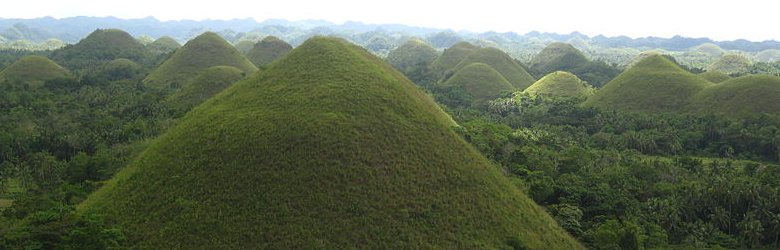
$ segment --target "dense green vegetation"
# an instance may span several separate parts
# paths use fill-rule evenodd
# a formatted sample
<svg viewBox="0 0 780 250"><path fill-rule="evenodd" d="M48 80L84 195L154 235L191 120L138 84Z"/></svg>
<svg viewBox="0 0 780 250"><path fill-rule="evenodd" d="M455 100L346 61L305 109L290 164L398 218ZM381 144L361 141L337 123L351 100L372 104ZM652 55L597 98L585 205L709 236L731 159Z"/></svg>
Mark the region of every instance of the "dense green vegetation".
<svg viewBox="0 0 780 250"><path fill-rule="evenodd" d="M587 106L605 109L628 111L671 112L678 112L685 111L690 104L694 95L705 88L711 86L710 82L681 68L672 61L661 55L656 54L647 56L619 75L599 90L583 104Z"/></svg>
<svg viewBox="0 0 780 250"><path fill-rule="evenodd" d="M510 247L578 249L580 245L558 227L552 219L514 186L491 164L452 131L453 121L425 94L393 68L365 50L340 39L316 37L309 40L266 70L234 85L189 113L173 128L157 139L127 167L80 206L79 214L101 213L122 227L130 245L145 248L189 248L214 245L233 248L260 246L270 248L340 248L358 245L369 248L439 247L444 248L506 248Z"/></svg>
<svg viewBox="0 0 780 250"><path fill-rule="evenodd" d="M285 55L291 50L292 50L292 46L286 42L276 37L272 36L268 36L259 42L255 44L250 51L246 54L248 59L256 66L262 68L267 67L271 63Z"/></svg>
<svg viewBox="0 0 780 250"><path fill-rule="evenodd" d="M164 36L157 39L151 43L146 46L149 51L153 54L157 55L170 53L176 50L182 46L176 40L168 36Z"/></svg>
<svg viewBox="0 0 780 250"><path fill-rule="evenodd" d="M553 96L576 97L588 97L594 93L595 89L587 83L582 81L576 76L570 73L562 71L556 71L545 76L523 91L531 95L546 95Z"/></svg>
<svg viewBox="0 0 780 250"><path fill-rule="evenodd" d="M198 74L201 71L214 66L232 66L240 69L249 75L258 69L229 43L215 33L211 32L206 32L189 41L169 58L147 76L144 80L144 84L149 87L165 89L169 88L178 89L190 83Z"/></svg>

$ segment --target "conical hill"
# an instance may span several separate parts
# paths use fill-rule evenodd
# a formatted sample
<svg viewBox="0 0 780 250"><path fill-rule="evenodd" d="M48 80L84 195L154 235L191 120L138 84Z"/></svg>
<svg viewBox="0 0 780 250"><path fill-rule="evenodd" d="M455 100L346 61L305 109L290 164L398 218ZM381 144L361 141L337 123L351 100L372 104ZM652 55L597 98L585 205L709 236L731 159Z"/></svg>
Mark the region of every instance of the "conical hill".
<svg viewBox="0 0 780 250"><path fill-rule="evenodd" d="M445 49L431 64L431 68L434 73L439 77L443 76L446 72L450 71L452 73L452 69L456 67L459 63L474 51L480 48L468 42L458 42L449 48Z"/></svg>
<svg viewBox="0 0 780 250"><path fill-rule="evenodd" d="M32 55L34 56L26 56L21 58L1 71L0 72L0 79L13 82L22 82L34 87L41 87L45 81L60 78L72 77L69 71L61 66L45 57Z"/></svg>
<svg viewBox="0 0 780 250"><path fill-rule="evenodd" d="M489 65L497 71L514 87L520 90L523 90L535 82L535 79L527 72L523 66L501 50L495 48L490 47L486 48L479 48L471 53L459 63L458 63L454 69L455 72L473 63L483 63Z"/></svg>
<svg viewBox="0 0 780 250"><path fill-rule="evenodd" d="M589 61L582 52L571 45L566 43L556 42L547 46L539 53L533 57L529 65L531 71L532 71L539 75L544 75L556 71L568 71L587 64Z"/></svg>
<svg viewBox="0 0 780 250"><path fill-rule="evenodd" d="M51 56L52 60L66 67L75 71L86 70L96 66L115 59L124 58L141 63L147 61L150 55L146 48L136 39L126 32L118 29L98 29L74 45L66 46L53 52Z"/></svg>
<svg viewBox="0 0 780 250"><path fill-rule="evenodd" d="M224 248L230 249L257 248L277 249L404 248L484 249L509 248L508 242L532 249L581 249L580 245L556 225L555 221L506 179L498 170L452 130L453 122L427 95L392 67L365 50L340 39L316 37L310 39L264 71L239 82L192 110L171 129L157 139L130 164L80 206L79 213L100 213L119 224L133 247L157 249Z"/></svg>
<svg viewBox="0 0 780 250"><path fill-rule="evenodd" d="M178 111L185 112L215 95L241 79L245 78L246 74L240 69L230 66L215 66L202 71L198 75L190 84L183 86L181 90L168 97L166 101L168 105Z"/></svg>
<svg viewBox="0 0 780 250"><path fill-rule="evenodd" d="M179 88L187 84L198 75L200 71L215 66L231 66L240 69L247 74L257 71L257 68L248 60L234 47L217 34L212 32L206 32L189 41L183 46L177 50L174 54L146 77L143 81L145 85L156 88Z"/></svg>
<svg viewBox="0 0 780 250"><path fill-rule="evenodd" d="M731 79L708 88L702 91L695 96L694 110L710 113L717 113L735 116L741 116L761 113L780 114L780 77L765 75L749 75Z"/></svg>
<svg viewBox="0 0 780 250"><path fill-rule="evenodd" d="M247 58L258 67L264 68L269 64L287 54L291 49L292 51L292 46L286 42L276 37L272 36L267 36L262 40L254 45L254 46L247 54Z"/></svg>
<svg viewBox="0 0 780 250"><path fill-rule="evenodd" d="M534 95L564 96L569 97L586 97L593 94L594 90L591 86L574 75L564 71L556 71L545 76L526 89L524 92Z"/></svg>
<svg viewBox="0 0 780 250"><path fill-rule="evenodd" d="M443 84L447 86L456 86L461 88L473 98L473 103L478 105L483 104L487 101L497 98L503 91L512 92L518 90L511 85L507 79L503 77L500 73L487 64L481 63L472 63L458 71Z"/></svg>

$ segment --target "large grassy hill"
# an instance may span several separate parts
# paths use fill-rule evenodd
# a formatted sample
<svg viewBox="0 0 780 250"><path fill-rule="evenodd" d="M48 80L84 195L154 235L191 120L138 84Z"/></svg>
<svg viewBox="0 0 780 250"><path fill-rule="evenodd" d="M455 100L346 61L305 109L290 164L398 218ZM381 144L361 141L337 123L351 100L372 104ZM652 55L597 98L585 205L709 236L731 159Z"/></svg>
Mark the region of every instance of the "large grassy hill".
<svg viewBox="0 0 780 250"><path fill-rule="evenodd" d="M709 113L719 113L734 116L741 116L760 113L765 113L780 114L780 77L765 75L748 75L742 77L734 78L723 82L702 91L695 96L695 101L693 110Z"/></svg>
<svg viewBox="0 0 780 250"><path fill-rule="evenodd" d="M429 44L419 39L411 39L388 54L387 61L397 69L411 78L416 74L423 74L430 65L438 56L438 52Z"/></svg>
<svg viewBox="0 0 780 250"><path fill-rule="evenodd" d="M473 63L455 72L453 76L444 83L445 86L452 86L459 87L472 97L473 102L478 105L494 99L498 97L500 93L505 91L512 92L518 90L512 84L497 71L489 65L482 63Z"/></svg>
<svg viewBox="0 0 780 250"><path fill-rule="evenodd" d="M69 45L57 50L53 51L51 58L55 61L69 69L77 71L86 70L96 66L115 59L124 58L141 63L147 62L151 54L140 42L124 31L116 29L98 29L74 45Z"/></svg>
<svg viewBox="0 0 780 250"><path fill-rule="evenodd" d="M217 34L212 32L206 32L187 42L184 46L179 49L167 60L147 76L143 81L146 86L157 88L179 88L187 84L198 75L200 71L215 66L232 66L242 70L245 74L250 74L258 69L248 60L234 47Z"/></svg>
<svg viewBox="0 0 780 250"><path fill-rule="evenodd" d="M157 39L153 42L147 45L146 46L149 51L153 54L163 54L171 52L181 47L181 45L176 40L168 36L164 36Z"/></svg>
<svg viewBox="0 0 780 250"><path fill-rule="evenodd" d="M483 63L489 65L497 71L514 87L520 90L522 90L534 83L535 79L525 70L524 66L516 61L507 54L496 48L489 47L487 48L480 48L473 51L453 68L453 72L456 72L474 63ZM442 81L448 80L446 77Z"/></svg>
<svg viewBox="0 0 780 250"><path fill-rule="evenodd" d="M494 166L454 132L452 121L431 98L389 65L365 50L340 39L316 37L307 41L261 74L255 74L237 83L191 111L173 128L157 139L130 164L80 206L78 212L103 214L122 228L132 247L158 249L182 248L232 249L249 248L282 249L404 248L493 249L521 246L530 249L581 249L580 245L563 231L546 212L529 199Z"/></svg>
<svg viewBox="0 0 780 250"><path fill-rule="evenodd" d="M22 82L34 87L41 87L45 81L60 78L72 77L69 71L56 63L43 56L25 56L18 60L1 71L0 72L0 79L15 82Z"/></svg>
<svg viewBox="0 0 780 250"><path fill-rule="evenodd" d="M480 48L468 42L458 42L449 48L445 49L431 64L431 70L437 77L441 77L448 72L453 73L452 69L456 67L459 63L474 51Z"/></svg>
<svg viewBox="0 0 780 250"><path fill-rule="evenodd" d="M287 54L291 49L292 51L292 46L286 42L276 37L272 36L267 36L262 40L254 45L254 46L247 54L247 58L258 67L264 68L269 64Z"/></svg>
<svg viewBox="0 0 780 250"><path fill-rule="evenodd" d="M718 71L729 75L747 73L752 63L746 56L739 54L729 53L731 54L725 54L718 59L718 60L707 66L707 71Z"/></svg>
<svg viewBox="0 0 780 250"><path fill-rule="evenodd" d="M554 42L545 47L541 52L534 56L529 64L530 70L539 76L548 74L557 71L570 71L576 68L581 67L588 63L589 59L580 51L571 45L566 43Z"/></svg>
<svg viewBox="0 0 780 250"><path fill-rule="evenodd" d="M660 112L675 112L684 111L694 95L699 91L714 84L681 68L662 54L646 55L643 59L608 83L587 100L584 105L614 110Z"/></svg>
<svg viewBox="0 0 780 250"><path fill-rule="evenodd" d="M534 95L566 96L571 97L586 97L592 95L595 91L592 86L584 82L575 75L564 71L556 71L545 76L526 89L524 92Z"/></svg>

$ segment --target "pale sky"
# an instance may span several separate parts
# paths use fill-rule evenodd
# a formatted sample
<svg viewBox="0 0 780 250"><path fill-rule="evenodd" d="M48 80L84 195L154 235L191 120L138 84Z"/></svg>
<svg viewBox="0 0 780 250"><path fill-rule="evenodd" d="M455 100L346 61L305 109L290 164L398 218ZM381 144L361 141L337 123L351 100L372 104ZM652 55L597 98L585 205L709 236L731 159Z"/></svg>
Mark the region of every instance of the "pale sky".
<svg viewBox="0 0 780 250"><path fill-rule="evenodd" d="M532 31L567 33L578 31L591 36L598 35L640 37L650 36L669 37L680 34L689 37L707 37L717 40L732 40L741 38L757 41L772 39L780 41L780 4L770 0L713 1L691 0L644 0L640 1L592 0L542 0L532 1L464 0L454 1L396 0L374 1L338 0L307 1L303 0L264 0L242 1L236 0L182 1L148 0L12 0L0 8L0 18L29 18L50 16L58 18L76 16L113 16L123 18L139 18L151 16L161 20L254 18L259 21L272 18L292 20L321 19L337 23L352 21L377 24L396 23L418 26L480 32L489 31L526 33Z"/></svg>

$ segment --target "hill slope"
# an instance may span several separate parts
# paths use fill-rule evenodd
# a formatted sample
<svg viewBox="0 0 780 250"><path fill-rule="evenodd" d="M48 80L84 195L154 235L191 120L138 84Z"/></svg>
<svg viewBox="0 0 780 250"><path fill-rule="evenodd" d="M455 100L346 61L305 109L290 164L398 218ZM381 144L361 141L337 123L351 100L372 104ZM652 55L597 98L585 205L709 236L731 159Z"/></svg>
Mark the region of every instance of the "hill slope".
<svg viewBox="0 0 780 250"><path fill-rule="evenodd" d="M474 104L481 104L487 101L497 98L502 91L509 91L511 92L517 90L501 74L490 66L484 63L473 63L455 72L455 74L443 84L447 86L459 86L474 99Z"/></svg>
<svg viewBox="0 0 780 250"><path fill-rule="evenodd" d="M581 80L576 76L570 73L563 71L556 71L545 76L526 89L524 92L536 95L566 96L571 97L586 97L593 94L594 90L591 86Z"/></svg>
<svg viewBox="0 0 780 250"><path fill-rule="evenodd" d="M780 113L780 77L765 75L748 75L725 81L715 86L710 87L698 93L695 97L694 109L699 111L711 113L719 113L737 116L760 113L769 113L776 114Z"/></svg>
<svg viewBox="0 0 780 250"><path fill-rule="evenodd" d="M272 36L267 36L262 40L254 45L254 46L247 54L247 58L258 67L264 67L288 53L292 50L292 46L286 42L276 37Z"/></svg>
<svg viewBox="0 0 780 250"><path fill-rule="evenodd" d="M451 73L453 73L452 69L456 67L459 63L474 51L480 48L466 42L458 42L449 48L444 50L431 64L431 68L433 73L435 73L438 77L442 77L448 70Z"/></svg>
<svg viewBox="0 0 780 250"><path fill-rule="evenodd" d="M124 58L141 63L145 62L149 57L149 53L143 45L125 31L114 29L98 29L74 45L70 45L54 51L51 56L52 60L70 69L77 71L93 67L115 59Z"/></svg>
<svg viewBox="0 0 780 250"><path fill-rule="evenodd" d="M171 52L181 47L181 45L176 40L168 36L164 36L159 38L153 42L147 45L146 46L150 52L157 55Z"/></svg>
<svg viewBox="0 0 780 250"><path fill-rule="evenodd" d="M698 76L684 70L663 55L653 54L646 57L608 83L587 100L583 105L607 109L633 111L662 112L671 112L684 111L695 93L713 84Z"/></svg>
<svg viewBox="0 0 780 250"><path fill-rule="evenodd" d="M490 48L480 48L473 51L465 58L457 64L454 70L456 72L473 63L483 63L489 65L501 74L511 85L520 90L524 89L531 85L535 80L524 68L523 66L499 49L488 47ZM444 81L449 80L445 78Z"/></svg>
<svg viewBox="0 0 780 250"><path fill-rule="evenodd" d="M748 58L743 55L739 54L735 54L725 54L718 59L718 60L707 66L707 71L718 71L729 75L736 74L744 73L748 72L749 68L752 64L752 63Z"/></svg>
<svg viewBox="0 0 780 250"><path fill-rule="evenodd" d="M185 85L197 76L200 71L215 66L232 66L242 70L247 74L257 71L257 68L248 60L234 47L214 32L206 32L187 42L184 46L179 49L167 60L147 76L143 81L145 85L157 88L165 88L169 87L178 88Z"/></svg>
<svg viewBox="0 0 780 250"><path fill-rule="evenodd" d="M719 83L730 79L732 78L728 75L717 71L708 71L697 74L701 77L709 81L715 83Z"/></svg>
<svg viewBox="0 0 780 250"><path fill-rule="evenodd" d="M438 52L432 46L421 40L417 39L411 39L388 54L387 61L397 69L412 79L412 75L423 73L438 56Z"/></svg>
<svg viewBox="0 0 780 250"><path fill-rule="evenodd" d="M127 167L80 206L79 211L105 214L120 224L131 242L142 248L268 248L272 249L349 248L506 248L509 239L520 241L528 248L578 249L582 247L559 228L549 216L507 180L501 173L451 129L453 122L428 96L389 65L365 50L340 39L317 37L310 39L265 71L239 82L191 111L173 128L156 140Z"/></svg>
<svg viewBox="0 0 780 250"><path fill-rule="evenodd" d="M0 72L0 78L9 81L17 81L26 83L31 86L38 87L42 86L45 81L60 78L72 77L71 76L70 72L66 69L45 57L41 56L26 56L21 58L1 71Z"/></svg>
<svg viewBox="0 0 780 250"><path fill-rule="evenodd" d="M531 71L538 75L545 75L557 71L570 71L575 68L580 67L588 63L589 61L582 52L571 45L566 43L554 42L544 48L541 52L534 56L529 64L529 67Z"/></svg>
<svg viewBox="0 0 780 250"><path fill-rule="evenodd" d="M191 83L186 85L179 91L168 97L166 101L168 105L178 111L185 112L212 97L225 89L234 83L246 77L246 74L239 69L231 66L215 66L202 71L198 75Z"/></svg>

